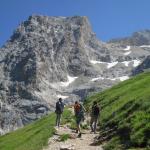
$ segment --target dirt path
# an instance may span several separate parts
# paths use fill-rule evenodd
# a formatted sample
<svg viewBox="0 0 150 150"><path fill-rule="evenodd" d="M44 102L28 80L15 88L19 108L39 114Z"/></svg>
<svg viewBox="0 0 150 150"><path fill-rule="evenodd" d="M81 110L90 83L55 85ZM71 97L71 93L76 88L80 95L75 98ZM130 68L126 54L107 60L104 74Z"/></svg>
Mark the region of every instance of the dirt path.
<svg viewBox="0 0 150 150"><path fill-rule="evenodd" d="M97 134L90 133L90 131L88 130L84 130L82 131L83 133L81 138L78 138L76 133L73 133L71 129L65 125L59 128L56 128L56 134L54 136L50 138L48 143L48 147L42 150L102 150L102 147L100 146L93 146L89 144L92 144L94 142L94 138L99 135ZM63 134L69 134L70 136L70 137L67 141L63 142L59 141L61 135L65 135Z"/></svg>

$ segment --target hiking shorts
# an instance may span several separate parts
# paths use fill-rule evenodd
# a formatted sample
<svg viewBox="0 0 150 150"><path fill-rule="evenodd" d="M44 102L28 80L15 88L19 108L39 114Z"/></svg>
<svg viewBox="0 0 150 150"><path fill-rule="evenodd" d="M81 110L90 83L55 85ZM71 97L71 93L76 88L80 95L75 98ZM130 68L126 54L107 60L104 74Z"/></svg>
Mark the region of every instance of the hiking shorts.
<svg viewBox="0 0 150 150"><path fill-rule="evenodd" d="M76 118L76 124L79 125L80 125L83 120L84 122L84 116L82 115L77 115Z"/></svg>
<svg viewBox="0 0 150 150"><path fill-rule="evenodd" d="M91 118L90 123L94 123L93 122L97 123L98 119L98 116L91 116Z"/></svg>
<svg viewBox="0 0 150 150"><path fill-rule="evenodd" d="M82 118L78 117L76 119L76 124L79 125L81 124L82 120Z"/></svg>

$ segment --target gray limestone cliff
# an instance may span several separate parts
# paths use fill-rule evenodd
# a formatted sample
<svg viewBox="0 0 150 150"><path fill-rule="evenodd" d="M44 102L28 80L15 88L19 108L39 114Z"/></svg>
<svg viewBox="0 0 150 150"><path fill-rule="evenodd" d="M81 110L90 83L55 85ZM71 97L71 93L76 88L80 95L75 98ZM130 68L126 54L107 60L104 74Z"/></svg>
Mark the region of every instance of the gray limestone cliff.
<svg viewBox="0 0 150 150"><path fill-rule="evenodd" d="M77 100L83 100L88 95L94 92L104 90L121 81L128 79L132 75L132 71L144 61L150 53L150 48L147 41L134 45L129 45L130 43L122 45L116 42L106 43L98 40L92 30L87 17L73 16L75 17L59 17L37 16L30 16L28 20L20 24L11 37L0 50L0 134L4 134L23 126L45 115L50 111L54 111L54 107L56 100L60 97L64 98L65 103L71 103Z"/></svg>

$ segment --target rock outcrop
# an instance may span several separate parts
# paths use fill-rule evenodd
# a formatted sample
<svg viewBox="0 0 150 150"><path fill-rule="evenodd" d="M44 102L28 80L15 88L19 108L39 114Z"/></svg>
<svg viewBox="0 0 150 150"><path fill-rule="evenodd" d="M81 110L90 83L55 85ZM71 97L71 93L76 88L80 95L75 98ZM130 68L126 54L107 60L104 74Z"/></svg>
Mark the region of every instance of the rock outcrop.
<svg viewBox="0 0 150 150"><path fill-rule="evenodd" d="M36 16L30 16L28 20L19 25L19 26L11 37L0 50L0 105L0 133L3 134L5 133L23 126L28 123L41 117L49 112L54 110L54 106L57 99L61 96L68 104L78 100L82 100L90 93L106 89L119 82L127 79L132 75L132 71L143 62L150 53L150 48L147 42L142 42L142 45L136 44L138 45L124 45L115 42L105 43L97 39L95 34L92 32L90 24L87 17L81 17L77 16L71 17L58 17Z"/></svg>
<svg viewBox="0 0 150 150"><path fill-rule="evenodd" d="M131 37L130 37L115 39L110 40L109 43L118 43L122 45L128 45L137 46L146 45L150 45L150 30L142 30L144 31L135 32L133 33Z"/></svg>
<svg viewBox="0 0 150 150"><path fill-rule="evenodd" d="M136 75L143 72L150 71L150 55L148 56L147 57L138 67L136 67L133 71L133 75Z"/></svg>

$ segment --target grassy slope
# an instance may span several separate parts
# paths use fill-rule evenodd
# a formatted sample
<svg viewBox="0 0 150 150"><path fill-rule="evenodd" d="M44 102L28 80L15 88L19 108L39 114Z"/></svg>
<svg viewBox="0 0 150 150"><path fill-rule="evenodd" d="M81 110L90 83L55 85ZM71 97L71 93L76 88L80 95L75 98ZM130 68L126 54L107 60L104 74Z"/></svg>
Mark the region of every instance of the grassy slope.
<svg viewBox="0 0 150 150"><path fill-rule="evenodd" d="M43 146L47 145L48 138L53 135L54 132L55 118L56 117L54 113L44 117L41 119L33 123L28 125L21 129L19 129L16 131L5 135L0 137L0 150L40 150L44 147ZM71 118L71 112L67 110L66 109L63 115L63 119L62 122L65 123Z"/></svg>
<svg viewBox="0 0 150 150"><path fill-rule="evenodd" d="M113 150L126 149L133 147L148 147L150 144L150 73L146 73L138 76L127 81L123 82L116 86L110 89L98 94L92 96L87 99L85 104L88 109L91 105L92 101L96 100L100 103L102 110L100 120L101 130L105 132L112 128L111 132L106 133L107 139L110 139L105 149L109 150ZM55 118L55 114L51 114L23 128L11 133L5 135L0 137L0 150L40 150L43 146L47 144L48 138L53 135L54 131ZM68 110L64 112L64 116L62 122L66 123L72 120L72 113Z"/></svg>
<svg viewBox="0 0 150 150"><path fill-rule="evenodd" d="M85 103L87 108L89 108L92 102L95 100L100 104L102 110L101 113L100 121L101 129L103 132L103 136L110 140L105 148L106 149L111 149L111 150L115 149L119 150L120 149L127 149L133 147L146 147L150 146L150 73L145 73L124 82L123 82L116 86L103 92L104 93L99 93L90 97L86 99ZM107 130L112 130L109 132L104 134L104 132L109 131Z"/></svg>

